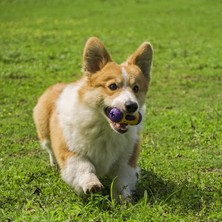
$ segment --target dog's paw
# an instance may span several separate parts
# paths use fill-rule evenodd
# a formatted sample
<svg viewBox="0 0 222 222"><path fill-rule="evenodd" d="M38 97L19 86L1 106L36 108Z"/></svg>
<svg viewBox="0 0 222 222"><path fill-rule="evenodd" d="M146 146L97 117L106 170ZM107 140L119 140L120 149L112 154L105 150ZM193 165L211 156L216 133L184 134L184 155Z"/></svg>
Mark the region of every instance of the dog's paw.
<svg viewBox="0 0 222 222"><path fill-rule="evenodd" d="M85 188L85 192L86 194L99 192L103 189L103 185L98 181L92 181L94 182L89 182L86 186Z"/></svg>

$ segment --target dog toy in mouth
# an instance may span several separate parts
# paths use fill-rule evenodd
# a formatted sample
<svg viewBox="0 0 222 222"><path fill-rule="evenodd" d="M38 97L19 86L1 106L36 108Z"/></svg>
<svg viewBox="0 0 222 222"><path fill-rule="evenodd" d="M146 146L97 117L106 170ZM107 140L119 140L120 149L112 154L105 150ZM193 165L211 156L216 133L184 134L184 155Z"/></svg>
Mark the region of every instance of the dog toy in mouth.
<svg viewBox="0 0 222 222"><path fill-rule="evenodd" d="M109 116L110 120L116 123L120 123L132 125L137 125L141 122L142 118L142 116L140 112L136 112L135 114L126 114L121 111L117 108L112 108L108 113L108 118Z"/></svg>

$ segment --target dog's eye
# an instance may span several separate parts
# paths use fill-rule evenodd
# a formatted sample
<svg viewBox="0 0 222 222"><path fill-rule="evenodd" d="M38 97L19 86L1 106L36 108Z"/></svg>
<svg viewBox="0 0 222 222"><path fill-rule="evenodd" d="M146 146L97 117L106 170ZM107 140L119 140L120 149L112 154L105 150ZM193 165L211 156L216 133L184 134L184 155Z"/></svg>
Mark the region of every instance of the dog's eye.
<svg viewBox="0 0 222 222"><path fill-rule="evenodd" d="M111 84L108 86L110 90L114 91L117 90L118 86L114 83L112 84Z"/></svg>
<svg viewBox="0 0 222 222"><path fill-rule="evenodd" d="M138 93L139 89L139 88L136 84L133 88L134 93Z"/></svg>

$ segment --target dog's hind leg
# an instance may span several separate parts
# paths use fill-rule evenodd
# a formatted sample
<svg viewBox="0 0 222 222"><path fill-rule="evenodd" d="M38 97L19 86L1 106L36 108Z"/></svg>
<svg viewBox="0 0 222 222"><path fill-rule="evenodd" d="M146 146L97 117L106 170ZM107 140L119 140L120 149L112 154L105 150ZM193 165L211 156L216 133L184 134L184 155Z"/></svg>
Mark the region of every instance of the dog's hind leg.
<svg viewBox="0 0 222 222"><path fill-rule="evenodd" d="M43 106L42 99L40 99L39 102L34 109L33 116L37 131L38 137L40 141L41 146L48 151L50 160L50 165L53 166L54 164L54 160L53 153L51 149L49 134L49 111L45 108L47 107Z"/></svg>
<svg viewBox="0 0 222 222"><path fill-rule="evenodd" d="M51 116L52 113L55 108L55 104L60 94L66 85L61 83L53 86L47 89L44 93L39 99L38 102L33 111L33 117L36 128L37 129L38 137L43 148L44 148L48 151L50 160L50 165L54 165L54 157L50 142L50 130L49 128Z"/></svg>
<svg viewBox="0 0 222 222"><path fill-rule="evenodd" d="M38 134L38 137L40 141L41 146L45 149L46 149L49 155L50 163L51 166L54 166L55 164L54 156L53 152L51 148L51 144L50 142L48 128L47 128L45 124L45 126L41 125L39 121L37 121L37 117L35 112L35 121Z"/></svg>
<svg viewBox="0 0 222 222"><path fill-rule="evenodd" d="M40 142L42 147L48 151L50 161L50 165L53 166L55 165L55 161L53 152L52 151L50 141L47 139L44 140Z"/></svg>

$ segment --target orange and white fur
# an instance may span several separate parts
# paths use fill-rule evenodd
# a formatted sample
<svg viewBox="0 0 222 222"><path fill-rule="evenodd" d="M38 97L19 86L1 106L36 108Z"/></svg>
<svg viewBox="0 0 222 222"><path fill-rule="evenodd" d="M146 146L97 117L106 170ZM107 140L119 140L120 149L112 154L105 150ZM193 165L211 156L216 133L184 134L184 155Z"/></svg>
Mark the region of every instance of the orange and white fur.
<svg viewBox="0 0 222 222"><path fill-rule="evenodd" d="M91 37L86 43L83 54L83 69L84 75L79 81L68 84L59 83L47 89L39 99L33 114L38 136L43 147L48 150L50 159L50 164L54 165L54 156L60 168L63 180L72 186L77 194L94 192L99 191L103 188L99 178L107 176L115 180L113 188L113 193L117 199L121 194L123 200L129 200L135 188L138 175L137 161L139 153L139 144L141 125L131 126L124 124L113 123L107 116L106 109L115 107L126 113L132 113L140 111L144 118L146 94L148 89L150 78L150 72L152 61L153 51L150 43L144 42L124 63L120 64L113 62L110 55L100 40L95 37Z"/></svg>

